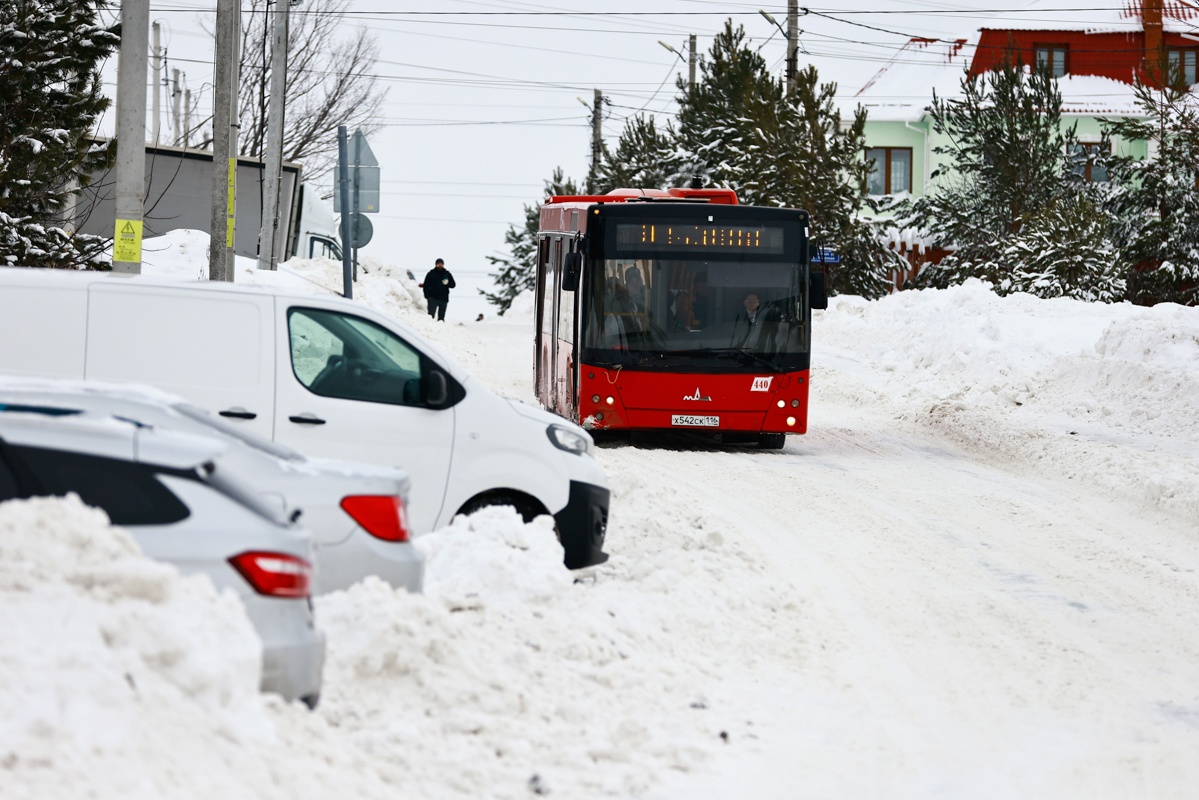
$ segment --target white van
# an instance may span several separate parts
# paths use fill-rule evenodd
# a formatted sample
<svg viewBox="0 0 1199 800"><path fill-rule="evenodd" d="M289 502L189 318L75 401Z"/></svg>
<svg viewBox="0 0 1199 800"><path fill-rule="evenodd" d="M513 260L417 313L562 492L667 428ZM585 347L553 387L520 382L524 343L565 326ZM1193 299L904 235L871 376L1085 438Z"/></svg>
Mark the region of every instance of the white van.
<svg viewBox="0 0 1199 800"><path fill-rule="evenodd" d="M452 517L488 505L513 505L527 519L546 512L555 518L569 569L602 564L609 495L606 475L595 460L593 439L582 428L541 410L496 396L414 332L366 307L332 296L293 294L271 288L211 282L181 282L102 273L0 267L0 374L146 383L181 396L256 433L311 455L372 462L405 468L412 477L411 525L417 535L448 524Z"/></svg>

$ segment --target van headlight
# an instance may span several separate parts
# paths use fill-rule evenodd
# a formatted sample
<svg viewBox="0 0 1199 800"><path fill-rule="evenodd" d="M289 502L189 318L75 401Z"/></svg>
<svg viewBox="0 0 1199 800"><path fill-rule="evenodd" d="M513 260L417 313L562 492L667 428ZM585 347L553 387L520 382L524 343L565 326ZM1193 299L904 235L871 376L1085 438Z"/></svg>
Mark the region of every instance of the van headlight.
<svg viewBox="0 0 1199 800"><path fill-rule="evenodd" d="M547 430L548 439L558 448L565 451L581 455L589 452L591 443L586 436L563 426L555 425L548 425Z"/></svg>

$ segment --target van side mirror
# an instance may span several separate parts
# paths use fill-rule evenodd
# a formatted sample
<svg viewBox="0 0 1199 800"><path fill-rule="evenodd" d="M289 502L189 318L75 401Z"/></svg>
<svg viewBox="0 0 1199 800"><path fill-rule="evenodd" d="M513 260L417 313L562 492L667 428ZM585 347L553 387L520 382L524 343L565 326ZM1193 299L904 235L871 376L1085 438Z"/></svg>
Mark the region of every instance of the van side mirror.
<svg viewBox="0 0 1199 800"><path fill-rule="evenodd" d="M562 290L566 291L577 291L580 280L582 261L582 254L578 252L570 252L564 255L563 266Z"/></svg>
<svg viewBox="0 0 1199 800"><path fill-rule="evenodd" d="M827 309L828 305L828 301L825 278L825 272L821 271L810 271L809 288L810 304L812 309Z"/></svg>
<svg viewBox="0 0 1199 800"><path fill-rule="evenodd" d="M444 405L448 399L448 386L445 374L437 369L429 369L425 381L425 404L433 408L438 408Z"/></svg>

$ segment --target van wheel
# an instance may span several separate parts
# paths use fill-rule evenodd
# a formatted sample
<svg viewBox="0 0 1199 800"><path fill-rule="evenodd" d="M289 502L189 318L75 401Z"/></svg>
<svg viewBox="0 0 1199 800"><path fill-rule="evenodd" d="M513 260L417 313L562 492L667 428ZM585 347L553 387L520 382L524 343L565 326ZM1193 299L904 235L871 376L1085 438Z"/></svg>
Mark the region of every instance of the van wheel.
<svg viewBox="0 0 1199 800"><path fill-rule="evenodd" d="M493 506L512 506L526 523L543 514L549 513L535 498L515 492L499 491L493 491L477 495L462 506L457 513L463 515L468 515L483 508Z"/></svg>
<svg viewBox="0 0 1199 800"><path fill-rule="evenodd" d="M757 438L759 449L781 450L784 446L786 437L786 433L760 433Z"/></svg>

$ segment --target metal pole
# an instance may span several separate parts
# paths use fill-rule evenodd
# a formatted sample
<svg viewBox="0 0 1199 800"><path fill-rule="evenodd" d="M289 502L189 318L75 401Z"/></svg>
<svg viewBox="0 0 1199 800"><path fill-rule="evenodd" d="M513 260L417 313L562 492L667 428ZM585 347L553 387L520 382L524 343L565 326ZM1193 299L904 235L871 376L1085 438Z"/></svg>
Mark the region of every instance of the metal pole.
<svg viewBox="0 0 1199 800"><path fill-rule="evenodd" d="M186 150L190 143L191 123L191 93L189 88L184 88L184 119L183 146Z"/></svg>
<svg viewBox="0 0 1199 800"><path fill-rule="evenodd" d="M209 280L228 281L230 277L227 265L227 242L232 233L229 228L230 142L231 101L234 42L239 26L239 0L217 0L214 63L214 87L211 200L209 262Z"/></svg>
<svg viewBox="0 0 1199 800"><path fill-rule="evenodd" d="M361 147L362 137L355 135L354 140L354 152L352 194L352 200L353 212L350 218L353 247L352 260L352 277L356 283L358 270L358 248L357 243L358 239L357 222L359 210L360 186Z"/></svg>
<svg viewBox="0 0 1199 800"><path fill-rule="evenodd" d="M236 250L236 173L239 150L239 132L240 126L239 111L240 49L242 35L240 1L239 0L236 14L237 18L232 46L232 52L230 102L230 139L229 143L230 159L228 214L227 254L226 259L228 280L232 282L235 278Z"/></svg>
<svg viewBox="0 0 1199 800"><path fill-rule="evenodd" d="M277 245L282 153L282 145L285 104L289 1L277 0L275 7L274 26L272 35L270 95L267 112L264 187L264 204L259 239L258 270L275 270L277 265L276 249Z"/></svg>
<svg viewBox="0 0 1199 800"><path fill-rule="evenodd" d="M797 90L798 72L797 61L799 32L798 25L798 0L788 0L787 63L787 76L788 92L792 94Z"/></svg>
<svg viewBox="0 0 1199 800"><path fill-rule="evenodd" d="M153 40L152 53L153 64L152 79L153 92L152 101L152 141L156 146L160 140L160 125L161 63L160 24L156 21L152 23L152 36Z"/></svg>
<svg viewBox="0 0 1199 800"><path fill-rule="evenodd" d="M182 140L182 132L180 128L180 112L181 92L179 84L179 69L173 67L172 72L172 89L171 93L172 101L172 126L174 133L174 145L180 145Z"/></svg>
<svg viewBox="0 0 1199 800"><path fill-rule="evenodd" d="M144 215L146 59L149 28L149 0L125 0L121 7L122 38L119 58L116 183L113 271L136 274L141 272L141 247Z"/></svg>
<svg viewBox="0 0 1199 800"><path fill-rule="evenodd" d="M595 88L592 124L592 155L588 191L594 191L594 181L597 176L602 152L602 106L603 98L601 90Z"/></svg>
<svg viewBox="0 0 1199 800"><path fill-rule="evenodd" d="M349 182L348 167L348 148L346 126L338 126L339 178L340 206L342 210L340 230L342 246L343 280L343 295L348 299L352 299L352 268L350 260Z"/></svg>
<svg viewBox="0 0 1199 800"><path fill-rule="evenodd" d="M694 90L696 82L697 46L697 36L693 34L689 38L689 89Z"/></svg>

